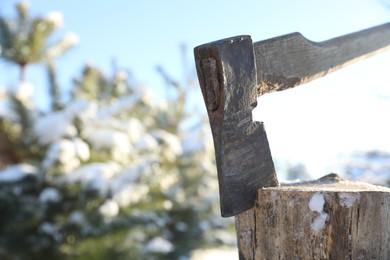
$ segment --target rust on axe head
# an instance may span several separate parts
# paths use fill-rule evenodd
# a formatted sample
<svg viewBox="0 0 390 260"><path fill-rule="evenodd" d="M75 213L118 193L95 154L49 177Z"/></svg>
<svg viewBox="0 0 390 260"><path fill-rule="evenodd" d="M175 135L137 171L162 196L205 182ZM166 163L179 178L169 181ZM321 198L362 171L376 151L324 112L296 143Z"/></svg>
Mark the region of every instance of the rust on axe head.
<svg viewBox="0 0 390 260"><path fill-rule="evenodd" d="M221 211L223 218L235 215L253 207L258 188L278 185L276 174L263 123L252 121L252 110L256 106L257 90L257 81L253 44L250 36L239 36L199 46L194 49L198 76L206 105L214 141L220 193Z"/></svg>

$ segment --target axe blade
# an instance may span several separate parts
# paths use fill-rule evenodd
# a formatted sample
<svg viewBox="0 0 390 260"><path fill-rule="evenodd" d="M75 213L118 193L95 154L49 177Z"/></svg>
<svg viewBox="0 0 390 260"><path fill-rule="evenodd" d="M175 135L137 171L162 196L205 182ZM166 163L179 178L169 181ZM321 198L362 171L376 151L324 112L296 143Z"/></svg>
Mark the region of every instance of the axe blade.
<svg viewBox="0 0 390 260"><path fill-rule="evenodd" d="M199 46L194 50L198 77L207 109L214 141L216 160L218 175L222 217L234 216L253 207L258 189L262 187L276 186L278 183L266 134L262 123L252 121L252 111L256 104L257 92L257 80L253 44L250 36L239 36Z"/></svg>

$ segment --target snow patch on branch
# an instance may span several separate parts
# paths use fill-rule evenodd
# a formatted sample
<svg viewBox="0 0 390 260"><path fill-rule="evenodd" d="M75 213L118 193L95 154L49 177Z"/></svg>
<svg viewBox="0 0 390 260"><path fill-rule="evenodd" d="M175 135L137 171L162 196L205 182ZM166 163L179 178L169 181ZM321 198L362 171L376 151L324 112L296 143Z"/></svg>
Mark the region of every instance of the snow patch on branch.
<svg viewBox="0 0 390 260"><path fill-rule="evenodd" d="M34 124L33 128L35 133L38 137L38 141L42 144L49 144L58 140L63 137L75 137L77 134L77 130L73 122L76 117L86 117L91 111L89 110L94 110L92 105L82 101L79 101L70 103L64 110L51 113L37 118Z"/></svg>
<svg viewBox="0 0 390 260"><path fill-rule="evenodd" d="M8 93L15 96L18 99L23 102L27 102L27 103L31 102L32 97L34 92L34 87L31 83L24 81L23 81L18 84L12 87L9 87L8 89Z"/></svg>
<svg viewBox="0 0 390 260"><path fill-rule="evenodd" d="M109 162L105 163L92 163L84 165L80 167L66 175L62 176L62 181L69 183L75 183L79 182L85 186L94 189L98 190L103 193L107 191L109 187L107 180L111 179L112 177L120 171L120 165L114 162Z"/></svg>
<svg viewBox="0 0 390 260"><path fill-rule="evenodd" d="M61 193L58 190L58 189L50 187L48 187L43 190L42 191L39 196L39 201L42 203L55 203L61 201L62 199Z"/></svg>
<svg viewBox="0 0 390 260"><path fill-rule="evenodd" d="M155 237L147 243L145 247L145 251L159 253L166 253L171 252L174 248L173 244L168 241L167 239L160 237Z"/></svg>
<svg viewBox="0 0 390 260"><path fill-rule="evenodd" d="M76 144L70 140L66 139L62 139L55 142L50 145L42 165L47 169L54 166L58 164L63 171L67 172L71 171L80 166L80 159L77 157L78 153L77 149L81 150L79 140ZM82 156L86 156L83 153Z"/></svg>
<svg viewBox="0 0 390 260"><path fill-rule="evenodd" d="M119 214L119 205L113 200L107 200L104 204L100 206L99 211L101 215L107 219L111 219L115 217Z"/></svg>
<svg viewBox="0 0 390 260"><path fill-rule="evenodd" d="M28 164L19 164L17 165L10 166L5 169L6 170L0 171L0 183L6 183L15 182L19 181L28 176L36 176L38 172L36 167L33 166Z"/></svg>
<svg viewBox="0 0 390 260"><path fill-rule="evenodd" d="M34 130L38 137L39 142L42 144L49 144L59 139L63 136L67 135L68 136L75 136L77 132L76 128L72 124L70 118L66 117L66 115L62 112L54 112L52 113L41 117L37 119L34 126Z"/></svg>
<svg viewBox="0 0 390 260"><path fill-rule="evenodd" d="M110 105L103 107L97 111L97 117L101 119L107 118L111 118L124 111L132 109L135 105L139 98L137 95L132 95L134 96L124 97L119 99L114 103Z"/></svg>
<svg viewBox="0 0 390 260"><path fill-rule="evenodd" d="M181 155L183 152L182 145L180 140L179 137L164 130L160 129L152 131L151 135L158 141L162 148L162 152L164 156L167 160L171 162L175 161L177 157Z"/></svg>
<svg viewBox="0 0 390 260"><path fill-rule="evenodd" d="M55 28L60 28L62 26L63 22L63 14L61 12L55 11L51 11L53 12L49 12L44 18L47 22L51 23L54 27Z"/></svg>

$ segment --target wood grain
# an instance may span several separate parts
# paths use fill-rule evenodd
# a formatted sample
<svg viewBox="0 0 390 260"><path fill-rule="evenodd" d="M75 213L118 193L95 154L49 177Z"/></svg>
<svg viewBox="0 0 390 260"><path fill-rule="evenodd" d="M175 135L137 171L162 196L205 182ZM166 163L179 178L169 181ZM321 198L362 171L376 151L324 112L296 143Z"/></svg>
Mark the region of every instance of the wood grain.
<svg viewBox="0 0 390 260"><path fill-rule="evenodd" d="M390 189L363 183L350 182L333 174L314 182L300 183L292 185L283 185L279 187L259 189L255 207L247 212L242 213L236 217L236 225L239 245L240 259L390 259Z"/></svg>
<svg viewBox="0 0 390 260"><path fill-rule="evenodd" d="M258 91L258 95L276 91L279 91L294 87L320 77L344 67L357 61L371 56L375 54L390 49L390 23L378 26L346 35L322 42L314 42L307 39L299 33L294 33L254 43L254 49L256 60Z"/></svg>

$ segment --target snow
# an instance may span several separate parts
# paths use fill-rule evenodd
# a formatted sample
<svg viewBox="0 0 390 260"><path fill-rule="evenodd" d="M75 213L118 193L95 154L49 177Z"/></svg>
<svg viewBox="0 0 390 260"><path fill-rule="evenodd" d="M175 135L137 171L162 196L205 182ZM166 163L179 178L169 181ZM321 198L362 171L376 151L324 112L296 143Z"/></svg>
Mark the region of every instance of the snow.
<svg viewBox="0 0 390 260"><path fill-rule="evenodd" d="M69 32L65 34L65 35L57 44L50 46L47 50L46 54L48 59L53 59L61 55L62 54L64 49L67 49L79 43L79 37L75 34L71 32Z"/></svg>
<svg viewBox="0 0 390 260"><path fill-rule="evenodd" d="M135 118L132 118L126 121L126 132L128 133L129 137L132 142L136 142L137 140L141 139L144 134L145 134L146 130L144 126L141 121Z"/></svg>
<svg viewBox="0 0 390 260"><path fill-rule="evenodd" d="M47 13L47 14L44 18L47 22L51 23L55 28L60 28L62 26L63 22L63 14L61 12L55 11L54 11Z"/></svg>
<svg viewBox="0 0 390 260"><path fill-rule="evenodd" d="M92 145L94 148L99 149L110 148L108 149L114 148L118 146L121 148L118 148L122 150L125 152L129 152L130 148L128 144L129 144L129 140L127 135L125 133L111 129L105 128L107 129L96 129L88 134L87 139Z"/></svg>
<svg viewBox="0 0 390 260"><path fill-rule="evenodd" d="M41 203L60 202L62 199L61 193L56 189L51 187L46 187L48 188L43 189L40 194L39 196L39 200Z"/></svg>
<svg viewBox="0 0 390 260"><path fill-rule="evenodd" d="M61 168L64 172L68 172L73 170L80 166L80 161L77 156L76 147L74 143L70 140L66 139L62 139L55 142L50 145L42 165L46 168L49 168L59 163Z"/></svg>
<svg viewBox="0 0 390 260"><path fill-rule="evenodd" d="M63 139L53 144L54 150L57 151L57 157L60 162L68 163L69 161L76 157L76 148L72 141L71 141L67 139Z"/></svg>
<svg viewBox="0 0 390 260"><path fill-rule="evenodd" d="M346 165L347 171L351 179L374 184L378 185L382 185L386 186L390 184L390 154L386 152L374 151L363 153L357 153L347 160L344 164Z"/></svg>
<svg viewBox="0 0 390 260"><path fill-rule="evenodd" d="M216 248L214 249L201 249L195 250L192 254L190 259L193 260L213 260L217 259L230 260L237 260L239 255L238 251L234 248Z"/></svg>
<svg viewBox="0 0 390 260"><path fill-rule="evenodd" d="M93 129L91 128L86 134L88 142L96 149L102 149L109 150L114 160L118 162L125 163L129 161L129 155L131 151L130 141L128 135L124 132L108 128L103 128Z"/></svg>
<svg viewBox="0 0 390 260"><path fill-rule="evenodd" d="M80 160L85 161L90 158L90 151L88 146L82 139L78 138L73 138L72 140L66 139L60 139L52 143L51 144L48 149L44 160L42 164L44 168L49 168L56 165L58 163L63 171L68 172L73 170L80 166Z"/></svg>
<svg viewBox="0 0 390 260"><path fill-rule="evenodd" d="M316 232L317 232L324 228L327 220L329 219L328 214L324 213L321 213L314 221L311 225L312 230Z"/></svg>
<svg viewBox="0 0 390 260"><path fill-rule="evenodd" d="M77 130L73 123L76 116L82 119L87 120L91 118L96 108L94 103L90 103L83 101L75 101L68 104L66 108L60 111L52 112L46 115L41 116L35 120L34 127L33 126L34 131L38 137L38 141L42 144L49 144L63 137L75 137L77 134Z"/></svg>
<svg viewBox="0 0 390 260"><path fill-rule="evenodd" d="M156 139L160 140L168 145L174 153L178 155L181 154L182 150L181 143L179 137L164 130L160 129L152 132L152 137L153 135Z"/></svg>
<svg viewBox="0 0 390 260"><path fill-rule="evenodd" d="M323 207L325 202L324 197L323 195L319 193L315 193L312 197L309 202L309 207L311 211L315 211L321 213L323 211Z"/></svg>
<svg viewBox="0 0 390 260"><path fill-rule="evenodd" d="M158 143L155 138L154 138L150 135L147 133L146 133L136 142L135 143L135 148L138 150L147 150L152 151L157 149L158 147Z"/></svg>
<svg viewBox="0 0 390 260"><path fill-rule="evenodd" d="M147 167L146 166L151 162L145 161L140 161L140 165L130 166L125 168L117 175L112 179L111 183L113 190L117 190L121 188L124 185L136 182L138 180L139 180L140 176L145 173Z"/></svg>
<svg viewBox="0 0 390 260"><path fill-rule="evenodd" d="M8 167L4 170L0 172L0 183L3 183L16 182L21 180L27 176L34 176L38 173L37 168L31 165L27 164L19 164L17 165L13 165Z"/></svg>
<svg viewBox="0 0 390 260"><path fill-rule="evenodd" d="M318 193L313 194L313 195L309 202L309 209L314 212L318 212L319 214L311 225L312 230L316 232L317 232L324 228L327 220L329 219L329 215L327 213L323 212L323 209L325 202L323 194L316 192Z"/></svg>
<svg viewBox="0 0 390 260"><path fill-rule="evenodd" d="M185 223L183 222L179 222L175 224L175 225L176 230L183 232L187 231L188 227L189 226Z"/></svg>
<svg viewBox="0 0 390 260"><path fill-rule="evenodd" d="M344 207L351 208L355 203L357 200L359 203L360 194L358 193L339 193L338 195L340 199L340 204Z"/></svg>
<svg viewBox="0 0 390 260"><path fill-rule="evenodd" d="M164 130L160 129L152 131L151 135L164 145L167 147L163 147L164 155L165 159L169 161L174 161L177 157L183 153L181 142L179 138L179 137Z"/></svg>
<svg viewBox="0 0 390 260"><path fill-rule="evenodd" d="M100 206L99 211L102 215L104 217L108 219L110 219L117 216L119 213L119 206L116 201L112 200L107 200L104 204Z"/></svg>
<svg viewBox="0 0 390 260"><path fill-rule="evenodd" d="M52 235L52 233L53 235L56 231L54 227L51 223L45 222L43 223L42 223L39 229L41 232Z"/></svg>
<svg viewBox="0 0 390 260"><path fill-rule="evenodd" d="M171 252L174 248L173 244L164 238L160 237L155 237L147 243L145 247L145 251L159 253L166 253Z"/></svg>
<svg viewBox="0 0 390 260"><path fill-rule="evenodd" d="M95 117L98 105L97 103L93 101L75 100L67 105L65 109L63 110L66 116L73 119L77 116L79 118L83 121L87 121L90 120L95 119Z"/></svg>
<svg viewBox="0 0 390 260"><path fill-rule="evenodd" d="M140 161L138 165L131 167L126 168L122 171L109 180L108 185L113 195L113 199L122 207L126 207L131 204L139 202L143 198L147 195L150 189L146 184L137 183L141 175L146 176L150 170L148 166L151 162L147 160L145 161Z"/></svg>
<svg viewBox="0 0 390 260"><path fill-rule="evenodd" d="M148 186L143 184L129 184L124 186L119 190L112 190L113 193L114 191L113 199L122 207L126 207L130 205L131 204L136 203L138 202L148 194L149 190L150 190Z"/></svg>
<svg viewBox="0 0 390 260"><path fill-rule="evenodd" d="M105 150L110 152L114 160L123 163L128 163L132 156L135 154L130 152L137 149L142 148L152 150L158 149L158 144L154 137L146 133L146 130L141 121L135 118L131 118L125 121L109 118L103 118L96 116L96 118L85 125L85 128L82 134L91 145L93 148Z"/></svg>
<svg viewBox="0 0 390 260"><path fill-rule="evenodd" d="M31 83L24 81L21 82L15 86L8 89L8 92L13 95L18 99L24 102L28 102L27 103L31 102L32 97L34 92L34 87Z"/></svg>
<svg viewBox="0 0 390 260"><path fill-rule="evenodd" d="M76 225L80 225L84 224L86 220L85 217L84 213L81 211L77 210L73 212L72 212L69 217L68 219L69 223L76 224Z"/></svg>
<svg viewBox="0 0 390 260"><path fill-rule="evenodd" d="M172 209L173 205L173 203L169 200L165 200L163 203L163 208L168 211Z"/></svg>
<svg viewBox="0 0 390 260"><path fill-rule="evenodd" d="M109 185L107 181L120 171L120 165L115 162L108 162L102 163L94 162L96 163L91 163L84 165L65 175L61 177L63 182L74 183L79 182L86 186L96 189L102 192L106 192L109 187Z"/></svg>
<svg viewBox="0 0 390 260"><path fill-rule="evenodd" d="M75 138L72 140L75 147L76 153L77 156L83 161L87 161L90 157L90 150L88 144L81 139L79 138Z"/></svg>
<svg viewBox="0 0 390 260"><path fill-rule="evenodd" d="M237 243L237 239L235 235L230 232L231 231L225 230L220 229L213 232L215 237L216 238L224 245L233 245Z"/></svg>
<svg viewBox="0 0 390 260"><path fill-rule="evenodd" d="M57 242L62 240L62 236L59 232L57 227L56 227L51 223L47 222L43 222L39 228L39 231L42 233L52 236Z"/></svg>
<svg viewBox="0 0 390 260"><path fill-rule="evenodd" d="M205 151L212 150L212 153L214 153L213 139L212 138L211 131L209 125L209 123L205 123L201 124L198 124L185 131L189 133L189 134L183 138L182 144L183 150L186 154L186 152L197 151Z"/></svg>
<svg viewBox="0 0 390 260"><path fill-rule="evenodd" d="M114 103L108 106L106 106L100 109L99 110L96 115L98 119L110 118L118 114L118 113L122 113L127 110L132 109L135 105L139 98L137 95L130 95L132 96L123 97L119 99Z"/></svg>
<svg viewBox="0 0 390 260"><path fill-rule="evenodd" d="M67 32L64 37L64 42L69 46L75 45L79 43L80 40L78 35L72 32Z"/></svg>
<svg viewBox="0 0 390 260"><path fill-rule="evenodd" d="M128 73L127 72L123 70L119 70L116 74L115 76L118 81L124 81L128 79L129 77Z"/></svg>
<svg viewBox="0 0 390 260"><path fill-rule="evenodd" d="M58 112L53 112L49 114L39 117L35 122L34 126L34 130L38 137L38 141L42 144L49 144L59 139L64 136L74 136L77 134L77 130L70 120L73 118L69 118L63 110Z"/></svg>

